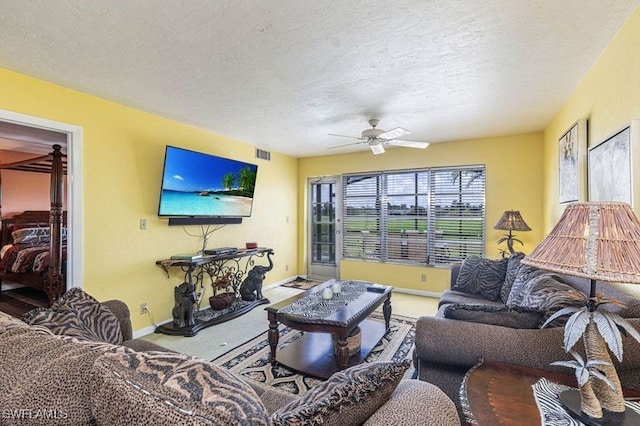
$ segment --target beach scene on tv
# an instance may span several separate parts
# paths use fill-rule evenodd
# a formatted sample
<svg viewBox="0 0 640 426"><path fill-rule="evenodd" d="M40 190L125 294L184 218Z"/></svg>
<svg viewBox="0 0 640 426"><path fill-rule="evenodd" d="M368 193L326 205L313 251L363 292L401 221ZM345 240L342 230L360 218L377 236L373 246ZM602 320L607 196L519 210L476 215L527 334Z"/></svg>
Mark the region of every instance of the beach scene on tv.
<svg viewBox="0 0 640 426"><path fill-rule="evenodd" d="M245 217L250 216L257 173L257 166L239 161L172 147L167 147L159 210L159 216L230 216Z"/></svg>

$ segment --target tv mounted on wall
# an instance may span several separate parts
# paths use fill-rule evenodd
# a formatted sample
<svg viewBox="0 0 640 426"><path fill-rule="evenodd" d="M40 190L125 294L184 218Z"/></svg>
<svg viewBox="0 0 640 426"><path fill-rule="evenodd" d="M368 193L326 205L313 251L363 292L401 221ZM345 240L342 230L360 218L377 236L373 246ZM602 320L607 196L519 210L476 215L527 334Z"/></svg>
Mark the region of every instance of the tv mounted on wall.
<svg viewBox="0 0 640 426"><path fill-rule="evenodd" d="M257 165L247 163L200 152L169 146L166 146L158 213L159 217L170 217L170 224L240 223L242 218L251 216L257 171Z"/></svg>

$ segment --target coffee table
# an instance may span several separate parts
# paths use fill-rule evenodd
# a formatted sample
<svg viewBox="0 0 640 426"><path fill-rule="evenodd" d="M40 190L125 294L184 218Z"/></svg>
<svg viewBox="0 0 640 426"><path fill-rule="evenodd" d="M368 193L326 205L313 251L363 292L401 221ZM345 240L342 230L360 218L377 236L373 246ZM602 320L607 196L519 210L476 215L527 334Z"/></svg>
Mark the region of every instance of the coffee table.
<svg viewBox="0 0 640 426"><path fill-rule="evenodd" d="M576 381L574 376L554 373L539 369L526 367L507 363L487 360L479 363L466 376L460 392L463 409L469 424L480 425L517 425L522 426L531 425L540 426L541 419L531 386L543 377L557 383L576 388ZM640 392L623 388L624 397L640 397Z"/></svg>
<svg viewBox="0 0 640 426"><path fill-rule="evenodd" d="M281 364L301 373L325 379L331 376L335 372L360 363L371 351L387 332L391 315L391 286L377 286L377 291L370 291L371 283L360 281L338 281L342 285L343 293L332 301L325 301L319 296L325 288L332 286L337 280L330 280L300 294L265 308L268 313L269 325L268 339L270 344L272 365ZM278 349L279 336L278 327L279 323L284 324L293 329L304 331L302 336L284 348ZM350 357L347 338L356 327L360 327L361 343L360 352ZM385 323L365 319L382 304ZM334 335L337 346L337 357L334 353ZM329 307L327 313L327 305L336 304ZM358 285L362 286L361 292ZM344 304L348 297L348 303Z"/></svg>

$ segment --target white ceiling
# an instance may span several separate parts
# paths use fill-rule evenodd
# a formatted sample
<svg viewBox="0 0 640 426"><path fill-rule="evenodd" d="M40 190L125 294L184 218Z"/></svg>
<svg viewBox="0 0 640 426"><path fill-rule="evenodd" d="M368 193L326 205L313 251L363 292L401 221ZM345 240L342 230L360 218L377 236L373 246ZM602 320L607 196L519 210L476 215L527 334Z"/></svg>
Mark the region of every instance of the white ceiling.
<svg viewBox="0 0 640 426"><path fill-rule="evenodd" d="M268 149L299 157L367 150L366 146L326 150L350 140L326 135L330 133L359 136L370 118L379 118L381 130L401 126L413 132L401 139L438 142L543 130L638 5L640 0L420 0L73 0L0 0L0 66L146 111L194 125Z"/></svg>

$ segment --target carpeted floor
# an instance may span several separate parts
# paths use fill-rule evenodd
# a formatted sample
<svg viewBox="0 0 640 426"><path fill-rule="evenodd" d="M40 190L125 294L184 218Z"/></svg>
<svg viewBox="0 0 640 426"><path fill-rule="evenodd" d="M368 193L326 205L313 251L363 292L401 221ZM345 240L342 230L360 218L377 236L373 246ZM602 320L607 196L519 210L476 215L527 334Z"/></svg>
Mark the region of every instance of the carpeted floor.
<svg viewBox="0 0 640 426"><path fill-rule="evenodd" d="M322 380L302 375L280 365L273 367L270 363L270 350L266 331L254 338L213 360L214 364L225 368L250 380L279 389L300 396L304 395L310 388L322 382ZM395 361L411 358L415 334L415 319L393 315L390 324L390 329L379 343L367 357L364 362L389 361ZM300 337L301 332L280 325L280 346L288 344ZM383 321L382 316L374 312L373 318ZM407 377L411 377L413 371L407 371Z"/></svg>

